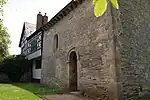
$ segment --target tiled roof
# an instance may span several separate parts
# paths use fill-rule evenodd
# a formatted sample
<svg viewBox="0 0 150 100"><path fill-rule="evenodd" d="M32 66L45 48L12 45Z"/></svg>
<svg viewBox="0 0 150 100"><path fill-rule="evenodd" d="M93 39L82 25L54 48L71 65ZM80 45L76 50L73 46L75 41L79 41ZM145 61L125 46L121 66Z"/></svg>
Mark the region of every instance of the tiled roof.
<svg viewBox="0 0 150 100"><path fill-rule="evenodd" d="M19 47L21 47L21 43L24 36L26 37L30 37L36 30L36 25L31 23L25 22L24 23L21 35L19 45Z"/></svg>
<svg viewBox="0 0 150 100"><path fill-rule="evenodd" d="M25 22L25 35L28 37L36 31L36 25L34 24L30 24L32 23Z"/></svg>
<svg viewBox="0 0 150 100"><path fill-rule="evenodd" d="M28 40L29 39L31 38L39 32L43 30L45 31L51 27L66 16L68 15L66 14L68 14L73 10L76 8L78 8L76 7L84 1L85 0L73 0L68 4L61 10L48 22L44 25L38 29L30 36L29 36Z"/></svg>
<svg viewBox="0 0 150 100"><path fill-rule="evenodd" d="M46 31L48 29L50 28L48 27L51 27L59 21L69 14L72 10L76 9L78 5L82 3L82 2L86 0L73 0L61 10L48 22L43 26L40 28L38 29L41 30L42 29Z"/></svg>

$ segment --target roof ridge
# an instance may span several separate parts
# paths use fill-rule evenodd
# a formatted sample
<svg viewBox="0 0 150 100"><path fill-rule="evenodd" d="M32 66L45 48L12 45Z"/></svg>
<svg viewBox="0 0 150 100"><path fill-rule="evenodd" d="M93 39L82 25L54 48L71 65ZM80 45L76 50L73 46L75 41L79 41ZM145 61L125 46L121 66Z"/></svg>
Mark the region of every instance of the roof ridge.
<svg viewBox="0 0 150 100"><path fill-rule="evenodd" d="M28 22L23 22L26 24L28 24L37 25L29 22Z"/></svg>

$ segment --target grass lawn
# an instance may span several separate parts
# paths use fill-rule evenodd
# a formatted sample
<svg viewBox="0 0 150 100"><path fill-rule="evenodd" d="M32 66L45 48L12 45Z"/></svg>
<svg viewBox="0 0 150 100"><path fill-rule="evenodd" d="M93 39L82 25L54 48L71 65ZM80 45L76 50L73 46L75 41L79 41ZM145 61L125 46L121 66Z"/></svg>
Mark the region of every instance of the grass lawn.
<svg viewBox="0 0 150 100"><path fill-rule="evenodd" d="M58 89L53 88L49 87L34 83L15 83L13 84L0 84L0 100L42 100L42 95L47 94L55 94L59 93L58 90ZM138 99L139 100L150 100L150 95L145 95L147 96L143 96Z"/></svg>
<svg viewBox="0 0 150 100"><path fill-rule="evenodd" d="M58 90L53 88L41 86L40 84L26 83L16 83L14 84L0 84L0 100L42 100L41 97L44 94L50 94L59 93L56 91Z"/></svg>

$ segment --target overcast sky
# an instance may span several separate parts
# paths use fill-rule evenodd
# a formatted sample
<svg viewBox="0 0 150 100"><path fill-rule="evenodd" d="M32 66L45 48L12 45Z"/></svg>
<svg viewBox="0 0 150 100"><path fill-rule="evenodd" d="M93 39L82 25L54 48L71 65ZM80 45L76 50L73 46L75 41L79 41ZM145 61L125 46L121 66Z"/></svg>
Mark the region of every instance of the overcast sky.
<svg viewBox="0 0 150 100"><path fill-rule="evenodd" d="M10 50L10 54L19 54L20 52L20 48L18 47L22 29L24 21L25 22L29 22L35 24L36 24L36 16L39 11L43 13L41 14L47 13L49 20L59 11L72 0L9 0L9 2L5 5L4 10L4 24L6 28L7 26L11 39L12 42Z"/></svg>

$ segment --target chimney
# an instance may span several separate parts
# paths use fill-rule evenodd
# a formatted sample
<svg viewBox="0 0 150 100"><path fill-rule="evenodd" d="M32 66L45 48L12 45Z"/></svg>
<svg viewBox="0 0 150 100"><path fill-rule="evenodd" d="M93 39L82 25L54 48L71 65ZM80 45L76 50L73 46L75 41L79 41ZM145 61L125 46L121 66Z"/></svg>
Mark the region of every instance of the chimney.
<svg viewBox="0 0 150 100"><path fill-rule="evenodd" d="M43 25L47 23L48 19L48 17L45 12L45 15L43 17Z"/></svg>
<svg viewBox="0 0 150 100"><path fill-rule="evenodd" d="M36 30L40 28L43 24L43 17L40 11L38 15L37 13L37 21L36 26Z"/></svg>

